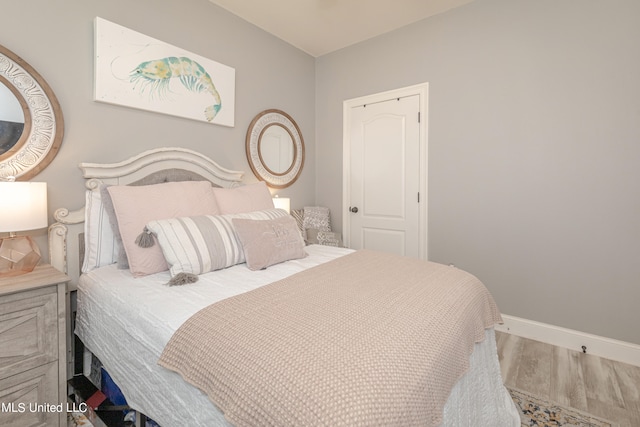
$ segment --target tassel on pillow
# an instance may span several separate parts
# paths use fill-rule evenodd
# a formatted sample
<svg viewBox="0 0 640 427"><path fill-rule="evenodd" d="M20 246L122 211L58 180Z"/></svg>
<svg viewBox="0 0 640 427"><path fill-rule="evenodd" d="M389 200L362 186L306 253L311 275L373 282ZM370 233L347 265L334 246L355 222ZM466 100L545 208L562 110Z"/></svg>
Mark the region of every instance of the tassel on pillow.
<svg viewBox="0 0 640 427"><path fill-rule="evenodd" d="M152 232L145 226L143 232L139 235L137 237L135 241L135 242L139 247L143 248L147 248L151 247L155 244Z"/></svg>
<svg viewBox="0 0 640 427"><path fill-rule="evenodd" d="M192 273L181 272L175 276L171 278L171 280L166 284L169 286L178 286L198 282L198 276Z"/></svg>

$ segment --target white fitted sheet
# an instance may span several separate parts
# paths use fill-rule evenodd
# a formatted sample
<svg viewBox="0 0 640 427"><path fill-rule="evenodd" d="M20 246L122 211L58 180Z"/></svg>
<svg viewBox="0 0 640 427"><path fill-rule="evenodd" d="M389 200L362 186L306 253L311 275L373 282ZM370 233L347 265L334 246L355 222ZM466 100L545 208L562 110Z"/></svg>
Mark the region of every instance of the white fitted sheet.
<svg viewBox="0 0 640 427"><path fill-rule="evenodd" d="M113 265L94 270L82 276L78 288L78 310L76 320L76 333L88 349L96 355L124 394L130 406L151 417L163 427L183 425L196 426L222 426L229 425L220 412L204 393L182 380L181 376L156 365L164 347L174 332L194 313L212 303L256 288L348 253L350 250L325 246L314 245L306 247L309 257L272 266L265 270L250 271L244 263L227 269L201 275L198 282L183 286L168 287L164 285L171 277L165 272L134 279L128 270L119 270ZM519 419L512 401L502 383L493 329L487 329L485 341L476 345L471 358L470 369L455 386L444 410L444 426L519 426Z"/></svg>

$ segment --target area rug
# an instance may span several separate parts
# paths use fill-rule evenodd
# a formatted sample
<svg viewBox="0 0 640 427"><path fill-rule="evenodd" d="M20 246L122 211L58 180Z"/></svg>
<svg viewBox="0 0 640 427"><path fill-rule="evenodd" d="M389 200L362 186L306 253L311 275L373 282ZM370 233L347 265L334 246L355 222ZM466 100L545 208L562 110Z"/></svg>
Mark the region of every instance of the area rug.
<svg viewBox="0 0 640 427"><path fill-rule="evenodd" d="M531 394L515 389L509 388L510 393L520 414L522 427L615 427L619 425L589 414L548 401Z"/></svg>

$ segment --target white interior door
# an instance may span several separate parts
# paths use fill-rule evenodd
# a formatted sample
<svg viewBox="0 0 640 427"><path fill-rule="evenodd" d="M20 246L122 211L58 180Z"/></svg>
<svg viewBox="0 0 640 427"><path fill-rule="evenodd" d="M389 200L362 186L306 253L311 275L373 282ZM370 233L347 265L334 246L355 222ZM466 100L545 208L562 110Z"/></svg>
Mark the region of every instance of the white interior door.
<svg viewBox="0 0 640 427"><path fill-rule="evenodd" d="M412 95L374 103L351 107L349 129L350 134L349 149L349 205L346 219L349 225L349 247L356 249L367 248L420 258L420 166L421 162L420 143L420 95Z"/></svg>

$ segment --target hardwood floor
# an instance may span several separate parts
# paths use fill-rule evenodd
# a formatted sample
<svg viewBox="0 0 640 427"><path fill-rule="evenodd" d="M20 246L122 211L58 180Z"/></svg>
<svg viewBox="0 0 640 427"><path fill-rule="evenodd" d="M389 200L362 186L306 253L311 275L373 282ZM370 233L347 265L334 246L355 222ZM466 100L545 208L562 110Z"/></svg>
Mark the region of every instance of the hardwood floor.
<svg viewBox="0 0 640 427"><path fill-rule="evenodd" d="M522 390L559 403L617 423L622 427L640 427L640 368L630 365L605 359L592 355L566 349L505 333L496 332L497 345L503 379L506 386Z"/></svg>

